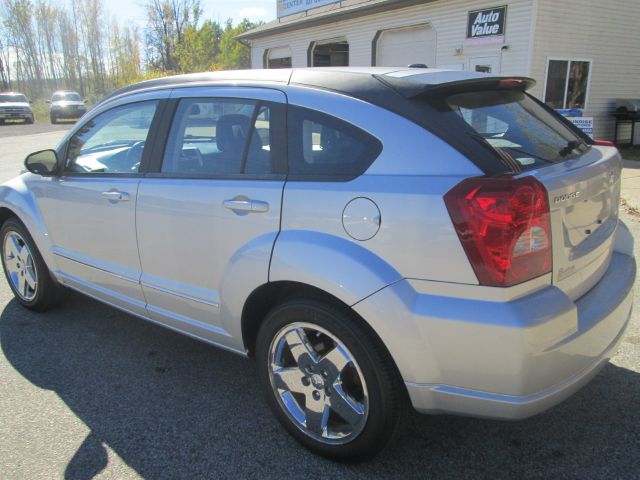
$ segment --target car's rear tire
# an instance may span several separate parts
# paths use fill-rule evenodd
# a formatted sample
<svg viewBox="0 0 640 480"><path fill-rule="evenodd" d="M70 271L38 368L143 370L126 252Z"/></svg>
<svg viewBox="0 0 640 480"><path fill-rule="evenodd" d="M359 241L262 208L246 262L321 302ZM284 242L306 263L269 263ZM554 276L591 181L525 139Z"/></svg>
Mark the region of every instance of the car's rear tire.
<svg viewBox="0 0 640 480"><path fill-rule="evenodd" d="M385 447L400 429L407 402L406 389L392 360L380 340L345 309L312 299L291 299L273 309L262 324L257 339L256 354L261 382L269 404L278 419L291 435L312 451L335 460L358 461L371 457Z"/></svg>
<svg viewBox="0 0 640 480"><path fill-rule="evenodd" d="M3 271L17 301L27 308L36 311L45 311L56 305L60 300L64 293L61 287L53 280L47 267L31 236L22 223L15 218L7 219L0 229L0 236Z"/></svg>

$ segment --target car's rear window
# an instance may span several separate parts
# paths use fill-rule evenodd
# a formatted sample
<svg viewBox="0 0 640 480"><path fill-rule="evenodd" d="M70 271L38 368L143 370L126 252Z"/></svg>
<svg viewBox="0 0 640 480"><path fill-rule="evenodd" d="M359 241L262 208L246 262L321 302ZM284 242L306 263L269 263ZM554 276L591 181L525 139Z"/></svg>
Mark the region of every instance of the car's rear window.
<svg viewBox="0 0 640 480"><path fill-rule="evenodd" d="M589 148L577 134L523 92L518 90L496 90L467 92L450 95L446 100L446 107L456 113L462 132L487 142L500 153L509 155L525 170L539 167L545 164L560 162L580 154Z"/></svg>

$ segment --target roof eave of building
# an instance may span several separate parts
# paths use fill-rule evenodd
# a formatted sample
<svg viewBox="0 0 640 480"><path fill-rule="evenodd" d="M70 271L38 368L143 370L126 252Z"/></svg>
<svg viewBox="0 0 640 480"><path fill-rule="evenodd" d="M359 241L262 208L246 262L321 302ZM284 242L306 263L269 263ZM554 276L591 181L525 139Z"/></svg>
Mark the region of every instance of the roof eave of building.
<svg viewBox="0 0 640 480"><path fill-rule="evenodd" d="M293 31L303 28L318 26L334 22L338 20L346 20L359 17L365 14L371 14L380 13L399 8L406 8L421 4L433 2L437 0L372 0L372 1L345 7L341 7L316 14L306 16L290 21L282 21L276 20L243 33L235 37L237 40L251 40L259 38Z"/></svg>

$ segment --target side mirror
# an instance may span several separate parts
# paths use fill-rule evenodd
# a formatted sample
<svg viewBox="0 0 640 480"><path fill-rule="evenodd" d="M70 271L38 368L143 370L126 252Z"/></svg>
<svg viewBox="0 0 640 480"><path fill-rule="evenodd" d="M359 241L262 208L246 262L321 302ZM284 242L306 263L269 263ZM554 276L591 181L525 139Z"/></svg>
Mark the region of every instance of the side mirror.
<svg viewBox="0 0 640 480"><path fill-rule="evenodd" d="M49 104L51 103L51 100L46 100L46 103Z"/></svg>
<svg viewBox="0 0 640 480"><path fill-rule="evenodd" d="M89 102L87 101L89 100L85 99L84 98L83 103L87 104Z"/></svg>
<svg viewBox="0 0 640 480"><path fill-rule="evenodd" d="M50 176L55 174L58 162L57 151L50 149L48 150L44 150L33 153L27 156L25 160L25 166L28 171L32 173L44 176Z"/></svg>

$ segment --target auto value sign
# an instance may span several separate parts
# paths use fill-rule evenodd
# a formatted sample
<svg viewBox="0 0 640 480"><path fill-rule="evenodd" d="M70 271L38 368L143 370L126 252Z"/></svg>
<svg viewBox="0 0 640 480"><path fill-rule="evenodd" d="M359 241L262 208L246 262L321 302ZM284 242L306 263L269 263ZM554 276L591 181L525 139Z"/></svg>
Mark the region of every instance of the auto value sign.
<svg viewBox="0 0 640 480"><path fill-rule="evenodd" d="M479 10L468 12L467 32L465 44L470 45L487 44L502 43L504 40L507 6L502 6L489 9Z"/></svg>
<svg viewBox="0 0 640 480"><path fill-rule="evenodd" d="M278 18L308 10L318 7L334 3L339 3L340 0L277 0L277 16Z"/></svg>

